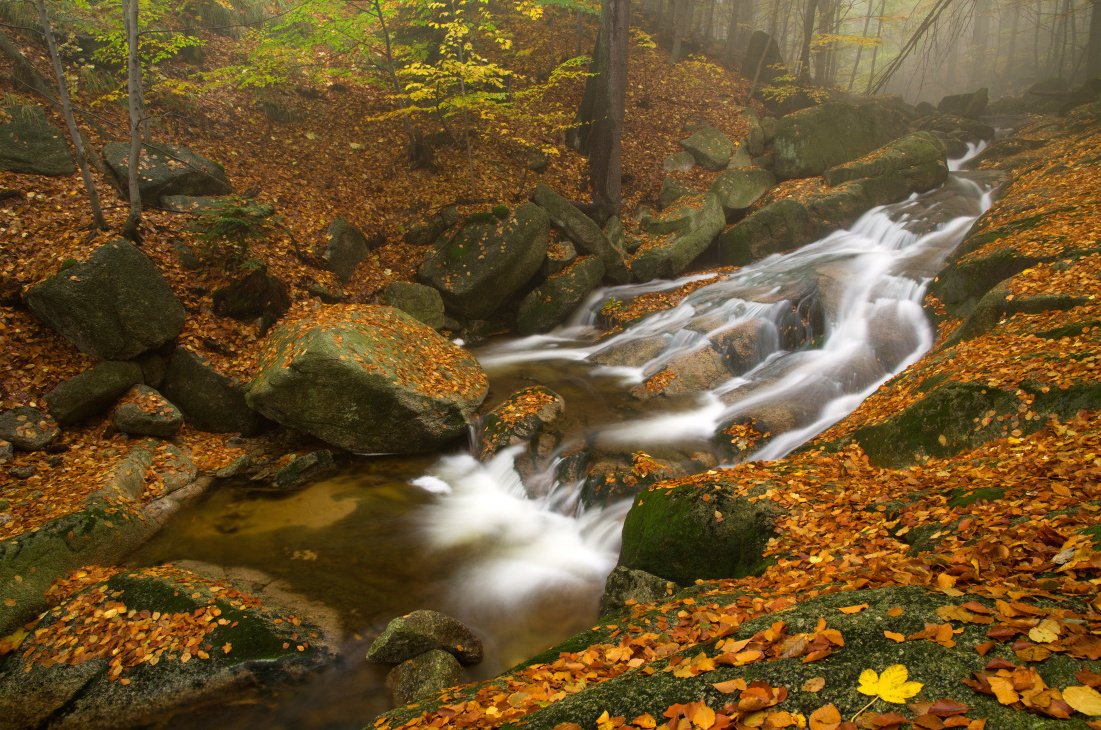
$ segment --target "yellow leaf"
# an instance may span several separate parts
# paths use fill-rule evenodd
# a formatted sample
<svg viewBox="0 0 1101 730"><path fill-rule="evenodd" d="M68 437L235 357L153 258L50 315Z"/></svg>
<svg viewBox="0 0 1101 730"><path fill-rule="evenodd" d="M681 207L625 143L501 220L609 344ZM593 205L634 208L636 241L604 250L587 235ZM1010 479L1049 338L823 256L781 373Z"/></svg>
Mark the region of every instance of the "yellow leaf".
<svg viewBox="0 0 1101 730"><path fill-rule="evenodd" d="M1101 715L1101 693L1089 686L1071 686L1062 691L1062 699L1073 708L1081 713L1094 716Z"/></svg>
<svg viewBox="0 0 1101 730"><path fill-rule="evenodd" d="M907 699L917 694L924 685L920 683L907 681L908 677L908 669L900 663L889 667L883 671L882 675L878 675L874 670L866 669L860 674L858 691L866 695L875 696L885 701L897 704L904 704Z"/></svg>
<svg viewBox="0 0 1101 730"><path fill-rule="evenodd" d="M1045 619L1037 626L1032 628L1029 632L1029 638L1036 643L1049 643L1055 641L1058 637L1061 631L1061 627L1058 621L1051 619Z"/></svg>
<svg viewBox="0 0 1101 730"><path fill-rule="evenodd" d="M859 612L869 607L869 604L863 602L862 604L850 606L842 607L839 608L840 611L845 614L854 614Z"/></svg>

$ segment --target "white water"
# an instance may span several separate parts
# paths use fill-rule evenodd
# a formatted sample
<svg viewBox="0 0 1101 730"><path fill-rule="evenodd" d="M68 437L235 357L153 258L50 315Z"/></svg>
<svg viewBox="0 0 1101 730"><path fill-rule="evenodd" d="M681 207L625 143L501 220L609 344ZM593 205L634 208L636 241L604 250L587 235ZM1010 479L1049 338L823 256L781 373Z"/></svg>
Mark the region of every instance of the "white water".
<svg viewBox="0 0 1101 730"><path fill-rule="evenodd" d="M708 344L714 334L756 321L764 335L761 363L686 399L648 399L635 416L621 422L611 417L565 444L613 445L625 452L681 444L705 450L722 424L783 406L790 413L790 429L777 434L749 459L778 459L847 415L878 386L916 360L931 346L933 335L921 308L926 285L978 216L991 204L992 191L955 174L941 190L868 212L852 226L789 254L773 256L728 275L695 275L672 281L613 287L594 292L572 321L548 334L509 341L475 353L491 378L526 376L556 390L555 377L576 381L579 372L625 402L634 402L627 391L664 366ZM468 455L445 457L418 483L440 495L415 518L430 548L443 553L463 552L463 565L449 585L451 612L489 635L504 616L514 617L533 601L551 601L565 614L593 615L606 576L617 560L621 524L630 501L586 510L579 502L580 483L560 483L555 476L556 459L536 478L546 489L523 484L514 466L515 450L509 450L482 465ZM673 290L690 281L715 279L669 310L650 316L611 338L598 341L597 313L609 299L629 300L647 292ZM592 360L598 352L655 336L664 340L660 351L639 367L601 365ZM818 311L817 330L807 333L817 346L782 350L780 332L793 322L793 309L805 312L813 306Z"/></svg>

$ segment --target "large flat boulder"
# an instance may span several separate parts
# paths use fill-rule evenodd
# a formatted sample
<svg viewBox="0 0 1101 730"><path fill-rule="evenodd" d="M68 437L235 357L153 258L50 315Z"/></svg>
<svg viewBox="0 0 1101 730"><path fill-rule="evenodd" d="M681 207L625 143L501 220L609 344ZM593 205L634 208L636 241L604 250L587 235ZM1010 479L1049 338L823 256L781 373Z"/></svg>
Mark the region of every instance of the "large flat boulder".
<svg viewBox="0 0 1101 730"><path fill-rule="evenodd" d="M629 273L624 262L624 251L615 247L597 224L563 197L545 185L539 183L533 195L533 201L545 210L554 224L582 251L599 256L604 263L606 276L616 283L626 283L629 279Z"/></svg>
<svg viewBox="0 0 1101 730"><path fill-rule="evenodd" d="M474 358L429 327L397 309L378 306L336 305L278 326L261 349L259 372L248 387L247 402L252 408L275 421L313 435L333 445L359 453L417 453L438 450L444 443L465 434L489 388L486 376Z"/></svg>
<svg viewBox="0 0 1101 730"><path fill-rule="evenodd" d="M706 125L694 131L688 138L679 141L680 145L685 148L700 165L711 172L725 169L735 151L736 145L718 129Z"/></svg>
<svg viewBox="0 0 1101 730"><path fill-rule="evenodd" d="M835 186L851 180L878 177L898 172L910 184L913 192L924 192L943 183L948 173L946 161L947 147L942 140L930 132L917 132L898 139L859 160L834 167L823 172L823 177L828 185Z"/></svg>
<svg viewBox="0 0 1101 730"><path fill-rule="evenodd" d="M548 331L566 319L600 282L606 272L603 262L599 257L590 255L576 259L569 267L549 278L521 301L517 315L517 328L521 334L531 334Z"/></svg>
<svg viewBox="0 0 1101 730"><path fill-rule="evenodd" d="M23 174L50 176L68 176L77 171L62 132L47 121L41 108L30 106L19 106L8 109L13 121L0 124L0 170Z"/></svg>
<svg viewBox="0 0 1101 730"><path fill-rule="evenodd" d="M25 295L26 304L34 315L57 331L83 352L105 360L129 360L169 342L183 330L185 309L154 264L132 244L121 239L97 248L86 260L72 264L28 290Z"/></svg>
<svg viewBox="0 0 1101 730"><path fill-rule="evenodd" d="M680 198L675 204L655 218L643 220L643 226L652 231L629 261L633 280L644 282L660 277L672 277L681 273L716 239L725 224L725 217L718 199L712 192Z"/></svg>
<svg viewBox="0 0 1101 730"><path fill-rule="evenodd" d="M244 387L235 379L220 372L203 357L183 347L178 347L171 355L160 391L172 404L180 409L191 424L200 429L211 432L250 434L257 430L261 420L246 403Z"/></svg>
<svg viewBox="0 0 1101 730"><path fill-rule="evenodd" d="M234 193L221 164L178 145L156 143L143 146L139 159L138 181L141 200L146 205L159 206L164 196L216 196ZM123 189L128 185L129 173L129 143L110 143L103 148L103 158L112 174L116 177Z"/></svg>
<svg viewBox="0 0 1101 730"><path fill-rule="evenodd" d="M726 171L717 177L711 187L711 192L716 195L726 215L748 208L776 184L776 178L771 172L754 167Z"/></svg>
<svg viewBox="0 0 1101 730"><path fill-rule="evenodd" d="M134 385L141 383L143 378L140 366L133 362L103 361L88 370L64 381L46 394L45 400L51 416L61 425L71 425L106 410Z"/></svg>
<svg viewBox="0 0 1101 730"><path fill-rule="evenodd" d="M470 319L486 319L495 313L499 307L514 296L538 270L547 255L549 219L546 212L536 204L526 203L519 206L503 221L488 213L469 217L456 233L423 262L417 274L421 281L439 290L447 308L458 316Z"/></svg>
<svg viewBox="0 0 1101 730"><path fill-rule="evenodd" d="M814 233L814 225L806 208L800 203L792 199L783 199L774 202L755 212L723 233L719 239L721 261L723 265L744 265L773 254L791 251L811 241Z"/></svg>
<svg viewBox="0 0 1101 730"><path fill-rule="evenodd" d="M888 106L873 103L853 104L842 102L830 102L791 113L779 119L773 143L776 177L787 179L821 175L827 169L855 160L908 132L908 122L902 112Z"/></svg>

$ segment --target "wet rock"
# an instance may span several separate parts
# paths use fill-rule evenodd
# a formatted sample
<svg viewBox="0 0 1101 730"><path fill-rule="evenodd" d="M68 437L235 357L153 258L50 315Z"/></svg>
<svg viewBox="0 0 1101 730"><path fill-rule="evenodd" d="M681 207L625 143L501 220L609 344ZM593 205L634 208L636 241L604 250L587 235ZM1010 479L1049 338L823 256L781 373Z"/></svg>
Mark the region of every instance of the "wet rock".
<svg viewBox="0 0 1101 730"><path fill-rule="evenodd" d="M806 208L800 203L792 199L783 199L774 202L755 212L719 236L720 258L723 265L741 266L777 253L785 253L800 247L813 239L814 225Z"/></svg>
<svg viewBox="0 0 1101 730"><path fill-rule="evenodd" d="M692 454L670 450L657 456L645 452L621 453L598 451L592 457L585 470L585 475L580 494L580 500L586 508L605 507L633 496L662 480L681 478L714 466L716 462L710 456L702 453Z"/></svg>
<svg viewBox="0 0 1101 730"><path fill-rule="evenodd" d="M32 465L25 465L27 466L11 467L8 471L9 475L14 479L20 480L24 480L28 479L36 473L36 467Z"/></svg>
<svg viewBox="0 0 1101 730"><path fill-rule="evenodd" d="M25 297L28 307L35 316L53 328L83 352L105 360L128 360L161 346L176 337L183 329L185 309L155 265L130 242L119 240L96 248L87 259L73 264L28 290Z"/></svg>
<svg viewBox="0 0 1101 730"><path fill-rule="evenodd" d="M123 402L115 409L112 417L115 425L121 432L132 435L149 436L165 439L175 436L183 426L184 420L183 413L153 388L143 385L136 385L127 395Z"/></svg>
<svg viewBox="0 0 1101 730"><path fill-rule="evenodd" d="M534 386L514 393L482 418L478 426L476 439L478 458L483 461L491 458L504 448L529 441L555 423L564 414L565 402L562 396L543 386Z"/></svg>
<svg viewBox="0 0 1101 730"><path fill-rule="evenodd" d="M205 197L232 194L233 190L226 176L222 165L180 146L160 143L143 145L138 178L140 195L144 205L160 206L163 197L180 195ZM103 149L103 159L123 190L127 188L128 180L129 142L107 144Z"/></svg>
<svg viewBox="0 0 1101 730"><path fill-rule="evenodd" d="M368 662L400 663L417 657L426 652L440 650L450 653L464 665L478 664L483 658L482 642L465 625L453 618L433 610L418 610L392 620L383 632L372 644L366 655Z"/></svg>
<svg viewBox="0 0 1101 730"><path fill-rule="evenodd" d="M599 256L605 265L605 273L612 281L622 284L629 280L629 273L624 262L625 251L615 248L599 226L590 218L584 214L563 197L545 185L539 183L531 199L546 211L554 225L563 231L570 240L583 252Z"/></svg>
<svg viewBox="0 0 1101 730"><path fill-rule="evenodd" d="M631 278L640 282L646 282L658 277L672 277L681 273L709 246L725 225L725 218L717 197L710 193L682 197L672 206L656 217L644 218L643 225L651 234L630 259Z"/></svg>
<svg viewBox="0 0 1101 730"><path fill-rule="evenodd" d="M238 381L217 371L205 358L182 347L177 347L169 360L161 393L174 405L179 408L193 425L200 429L215 432L251 434L258 429L261 421L257 415L246 403L244 389Z"/></svg>
<svg viewBox="0 0 1101 730"><path fill-rule="evenodd" d="M72 175L76 170L62 131L48 123L44 110L35 106L15 106L7 109L13 121L0 124L0 169L19 174L41 175L55 177Z"/></svg>
<svg viewBox="0 0 1101 730"><path fill-rule="evenodd" d="M641 367L658 355L665 349L668 340L662 335L652 335L617 342L603 348L589 357L591 361L598 364L613 367Z"/></svg>
<svg viewBox="0 0 1101 730"><path fill-rule="evenodd" d="M723 357L709 344L688 352L676 355L657 370L643 372L647 377L646 382L632 389L632 393L637 397L645 399L657 396L667 396L675 394L703 392L710 390L730 378L730 374L725 366Z"/></svg>
<svg viewBox="0 0 1101 730"><path fill-rule="evenodd" d="M707 170L716 171L725 169L734 151L735 144L720 131L710 126L702 126L686 139L680 140L679 144L686 149L699 164Z"/></svg>
<svg viewBox="0 0 1101 730"><path fill-rule="evenodd" d="M364 235L358 229L342 218L336 218L329 225L326 232L328 242L323 257L327 264L327 268L345 283L349 282L354 275L356 268L369 254L371 249Z"/></svg>
<svg viewBox="0 0 1101 730"><path fill-rule="evenodd" d="M442 297L438 291L431 287L410 282L391 282L383 293L383 303L403 311L429 327L438 330L444 326L445 320L445 309Z"/></svg>
<svg viewBox="0 0 1101 730"><path fill-rule="evenodd" d="M716 195L726 215L747 208L763 196L776 182L775 175L765 170L750 167L726 172L717 177L711 187L711 192Z"/></svg>
<svg viewBox="0 0 1101 730"><path fill-rule="evenodd" d="M247 403L268 418L313 435L333 445L358 453L415 453L433 451L465 433L488 390L487 378L473 356L405 313L391 307L336 305L280 326L268 338L261 352L259 372L248 387Z"/></svg>
<svg viewBox="0 0 1101 730"><path fill-rule="evenodd" d="M61 425L71 425L98 414L108 408L133 386L143 381L141 367L134 362L102 361L91 368L62 382L45 395L44 399L51 416Z"/></svg>
<svg viewBox="0 0 1101 730"><path fill-rule="evenodd" d="M842 102L828 102L787 115L778 120L774 143L775 174L781 179L818 176L828 169L857 159L908 132L908 121L902 113L887 106L875 103L853 104Z"/></svg>
<svg viewBox="0 0 1101 730"><path fill-rule="evenodd" d="M436 649L401 663L387 674L385 684L387 692L393 704L402 705L436 696L445 689L460 684L463 668L451 653Z"/></svg>
<svg viewBox="0 0 1101 730"><path fill-rule="evenodd" d="M710 337L711 346L720 354L727 369L732 375L741 375L760 364L770 354L779 348L779 335L774 323L760 319L754 319L739 324L716 333Z"/></svg>
<svg viewBox="0 0 1101 730"><path fill-rule="evenodd" d="M34 451L43 450L60 436L60 429L54 419L37 409L27 406L19 406L13 409L0 413L0 440L8 441L17 449L25 451Z"/></svg>
<svg viewBox="0 0 1101 730"><path fill-rule="evenodd" d="M630 569L641 570L682 585L692 585L696 579L737 578L760 574L769 565L763 554L768 542L775 534L772 526L779 513L766 498L755 502L745 497L735 496L723 488L721 480L702 487L692 484L665 490L644 492L637 496L624 522L622 547L618 565Z"/></svg>
<svg viewBox="0 0 1101 730"><path fill-rule="evenodd" d="M272 483L274 488L279 491L286 491L296 489L316 480L323 479L331 476L338 471L331 451L327 450L319 450L296 458L277 472Z"/></svg>
<svg viewBox="0 0 1101 730"><path fill-rule="evenodd" d="M420 266L417 277L440 292L448 310L466 319L487 319L521 289L538 270L546 256L549 220L546 212L536 205L525 203L514 210L510 217L502 221L490 214L468 218L454 235Z"/></svg>
<svg viewBox="0 0 1101 730"><path fill-rule="evenodd" d="M575 309L599 284L605 273L603 261L598 256L585 256L575 260L569 267L549 278L531 292L521 301L517 314L517 329L522 334L531 334L547 332L566 319Z"/></svg>
<svg viewBox="0 0 1101 730"><path fill-rule="evenodd" d="M679 590L679 586L672 582L641 570L636 570L617 566L607 578L600 606L600 615L604 616L623 608L626 601L632 600L638 603L647 603L663 601Z"/></svg>

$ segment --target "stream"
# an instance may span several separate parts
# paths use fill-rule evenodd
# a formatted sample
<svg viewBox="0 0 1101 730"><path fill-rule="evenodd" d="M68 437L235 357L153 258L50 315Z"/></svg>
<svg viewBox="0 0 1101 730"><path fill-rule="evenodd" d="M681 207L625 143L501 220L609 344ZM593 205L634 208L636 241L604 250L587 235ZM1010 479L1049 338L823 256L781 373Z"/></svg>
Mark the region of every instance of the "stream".
<svg viewBox="0 0 1101 730"><path fill-rule="evenodd" d="M129 562L132 566L195 561L260 570L334 610L348 635L344 665L274 698L256 696L228 706L195 709L166 722L166 727L360 728L389 707L381 684L388 668L369 665L361 659L372 637L393 617L418 608L434 608L461 619L485 640L486 660L468 671L470 680L489 678L594 623L604 580L617 561L621 524L631 501L582 497L584 478L566 468L572 455L596 453L614 460L642 451L693 472L732 462L730 453L716 446L716 434L730 424L755 422L772 433L747 459L778 459L849 414L870 392L928 351L934 336L921 308L926 285L992 200L994 184L984 172L954 172L940 189L868 212L850 227L786 255L777 255L727 274L695 274L676 280L607 288L594 292L569 322L546 335L504 340L471 350L489 374L491 406L523 387L540 384L564 396L568 428L553 451L517 472L517 450L505 450L483 465L466 453L421 457L362 457L351 470L290 495L276 497L228 484L186 508ZM675 289L690 281L702 284L675 307L634 323L621 333L601 339L600 309L649 293ZM745 333L753 334L739 375L726 374L702 390L687 387L716 341L746 342ZM682 373L683 388L666 386L666 396L646 397L644 381L666 367Z"/></svg>

